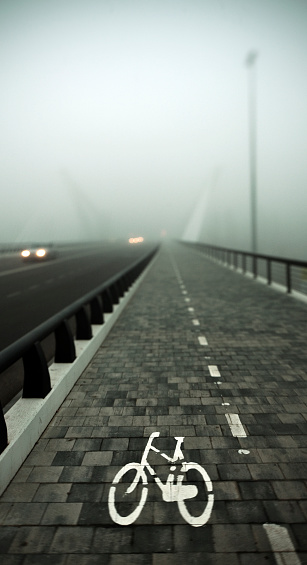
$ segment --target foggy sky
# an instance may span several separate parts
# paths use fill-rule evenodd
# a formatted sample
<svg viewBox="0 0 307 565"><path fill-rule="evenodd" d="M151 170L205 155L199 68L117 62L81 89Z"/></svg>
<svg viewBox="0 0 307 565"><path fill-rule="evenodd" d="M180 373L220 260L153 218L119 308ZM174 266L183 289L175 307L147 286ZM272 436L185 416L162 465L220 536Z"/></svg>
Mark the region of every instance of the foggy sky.
<svg viewBox="0 0 307 565"><path fill-rule="evenodd" d="M257 50L257 139L258 251L307 260L306 246L307 236L306 212L307 208L307 72L307 1L300 0L2 0L0 4L0 62L1 68L0 113L1 185L0 242L30 240L74 240L97 237L159 236L163 228L172 237L198 238L209 243L250 250L250 204L247 89L248 71L244 63L250 50Z"/></svg>

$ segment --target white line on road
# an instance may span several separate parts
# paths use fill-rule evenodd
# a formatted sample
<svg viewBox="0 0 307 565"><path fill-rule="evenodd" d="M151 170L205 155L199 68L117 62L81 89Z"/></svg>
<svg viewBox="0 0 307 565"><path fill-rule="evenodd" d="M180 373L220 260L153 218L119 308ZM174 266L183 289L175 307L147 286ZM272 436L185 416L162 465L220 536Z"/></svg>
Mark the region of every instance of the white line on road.
<svg viewBox="0 0 307 565"><path fill-rule="evenodd" d="M188 311L193 312L194 312L194 308L193 307L190 307L189 306Z"/></svg>
<svg viewBox="0 0 307 565"><path fill-rule="evenodd" d="M233 436L236 437L247 437L247 435L241 422L238 414L234 414L226 413L225 415L230 428Z"/></svg>
<svg viewBox="0 0 307 565"><path fill-rule="evenodd" d="M200 345L207 346L208 344L208 342L205 336L199 336L198 338Z"/></svg>
<svg viewBox="0 0 307 565"><path fill-rule="evenodd" d="M192 321L193 325L197 326L201 324L200 323L198 319L193 319Z"/></svg>
<svg viewBox="0 0 307 565"><path fill-rule="evenodd" d="M211 377L221 377L221 375L219 371L217 366L215 365L209 365L208 367L210 374Z"/></svg>
<svg viewBox="0 0 307 565"><path fill-rule="evenodd" d="M286 527L273 524L269 524L267 523L263 525L269 540L276 561L278 565L301 565L301 562L295 551L295 548Z"/></svg>
<svg viewBox="0 0 307 565"><path fill-rule="evenodd" d="M187 302L190 302L190 298L185 298L186 303Z"/></svg>

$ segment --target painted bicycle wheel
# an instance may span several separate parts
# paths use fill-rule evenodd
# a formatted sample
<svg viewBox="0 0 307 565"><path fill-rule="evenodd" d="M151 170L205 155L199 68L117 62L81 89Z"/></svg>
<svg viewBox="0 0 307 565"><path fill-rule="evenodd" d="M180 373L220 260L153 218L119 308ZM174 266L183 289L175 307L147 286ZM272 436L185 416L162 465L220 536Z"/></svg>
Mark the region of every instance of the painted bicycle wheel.
<svg viewBox="0 0 307 565"><path fill-rule="evenodd" d="M183 464L183 471L187 474L186 479L182 484L187 485L191 482L195 485L197 485L197 493L201 493L195 503L191 497L184 500L178 500L178 507L182 516L191 526L198 527L203 526L210 518L214 502L214 495L212 489L212 483L210 477L203 467L196 463L191 462ZM200 514L198 513L200 509Z"/></svg>
<svg viewBox="0 0 307 565"><path fill-rule="evenodd" d="M120 525L130 525L138 518L146 502L148 493L147 482L147 477L143 467L140 463L128 463L115 476L109 491L108 500L109 513L113 521Z"/></svg>

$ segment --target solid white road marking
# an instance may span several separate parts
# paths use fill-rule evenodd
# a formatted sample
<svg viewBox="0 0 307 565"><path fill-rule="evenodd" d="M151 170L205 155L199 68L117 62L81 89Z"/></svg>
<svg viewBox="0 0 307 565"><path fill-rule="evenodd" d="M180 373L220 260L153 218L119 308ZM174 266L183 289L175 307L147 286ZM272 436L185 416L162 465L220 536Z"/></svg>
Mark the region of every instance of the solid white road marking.
<svg viewBox="0 0 307 565"><path fill-rule="evenodd" d="M208 345L208 344L207 340L205 336L199 336L198 338L200 345L204 345L204 346Z"/></svg>
<svg viewBox="0 0 307 565"><path fill-rule="evenodd" d="M208 366L208 367L211 377L221 377L220 373L216 365L212 365Z"/></svg>
<svg viewBox="0 0 307 565"><path fill-rule="evenodd" d="M263 525L269 540L276 561L278 565L301 565L301 562L295 551L295 548L286 527L273 524L269 524L267 523Z"/></svg>
<svg viewBox="0 0 307 565"><path fill-rule="evenodd" d="M193 325L196 325L194 326L199 325L200 325L200 323L198 319L193 319L192 321Z"/></svg>
<svg viewBox="0 0 307 565"><path fill-rule="evenodd" d="M247 435L241 422L238 414L234 414L226 413L225 415L230 428L233 436L236 437L247 437Z"/></svg>

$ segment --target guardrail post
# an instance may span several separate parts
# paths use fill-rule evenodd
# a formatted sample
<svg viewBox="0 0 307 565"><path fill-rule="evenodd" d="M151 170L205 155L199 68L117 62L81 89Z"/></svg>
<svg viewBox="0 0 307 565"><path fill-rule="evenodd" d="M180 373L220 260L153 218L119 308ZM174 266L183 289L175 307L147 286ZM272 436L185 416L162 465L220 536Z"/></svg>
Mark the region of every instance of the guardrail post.
<svg viewBox="0 0 307 565"><path fill-rule="evenodd" d="M114 282L109 288L111 297L112 299L113 304L118 304L119 300L119 294L117 288L117 286Z"/></svg>
<svg viewBox="0 0 307 565"><path fill-rule="evenodd" d="M242 270L245 275L246 269L246 255L244 254L242 254Z"/></svg>
<svg viewBox="0 0 307 565"><path fill-rule="evenodd" d="M8 444L8 439L6 422L4 416L2 406L0 401L0 454L4 451Z"/></svg>
<svg viewBox="0 0 307 565"><path fill-rule="evenodd" d="M55 331L56 346L55 353L55 363L72 363L76 357L74 341L73 335L71 329L69 325L68 320L64 320L58 327Z"/></svg>
<svg viewBox="0 0 307 565"><path fill-rule="evenodd" d="M76 339L79 340L88 340L92 338L92 331L90 321L86 310L84 306L76 313L76 322L77 326L76 333Z"/></svg>
<svg viewBox="0 0 307 565"><path fill-rule="evenodd" d="M105 313L109 313L113 312L113 305L109 290L110 289L107 289L103 291L101 295L102 300L102 304L103 312Z"/></svg>
<svg viewBox="0 0 307 565"><path fill-rule="evenodd" d="M93 298L90 303L91 315L91 324L98 324L100 325L104 323L103 313L102 308L101 302L98 296L94 298Z"/></svg>
<svg viewBox="0 0 307 565"><path fill-rule="evenodd" d="M24 375L23 398L44 398L51 391L51 385L49 372L47 362L40 343L36 341L31 348L23 355Z"/></svg>

